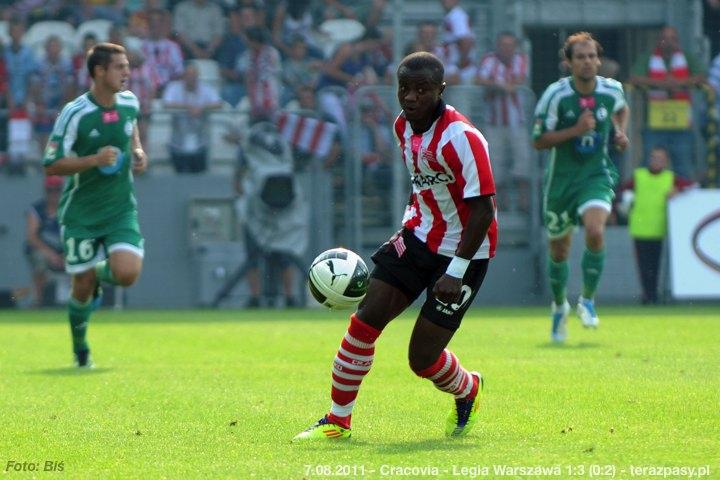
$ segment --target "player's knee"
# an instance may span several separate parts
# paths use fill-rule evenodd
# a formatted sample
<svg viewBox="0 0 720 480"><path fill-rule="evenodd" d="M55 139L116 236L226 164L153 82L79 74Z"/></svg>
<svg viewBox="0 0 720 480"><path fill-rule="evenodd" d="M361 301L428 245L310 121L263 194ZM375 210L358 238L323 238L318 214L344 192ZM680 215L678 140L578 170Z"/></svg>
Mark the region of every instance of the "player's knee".
<svg viewBox="0 0 720 480"><path fill-rule="evenodd" d="M112 272L119 286L126 287L131 286L136 281L139 276L139 270L121 268L116 271Z"/></svg>
<svg viewBox="0 0 720 480"><path fill-rule="evenodd" d="M433 354L429 352L417 352L410 350L408 355L409 365L411 369L416 375L421 376L421 372L427 369L431 366L437 361L437 357L433 358Z"/></svg>
<svg viewBox="0 0 720 480"><path fill-rule="evenodd" d="M84 273L73 276L72 283L72 297L79 301L84 302L90 298L95 288L95 277L94 272L84 272Z"/></svg>
<svg viewBox="0 0 720 480"><path fill-rule="evenodd" d="M586 227L586 240L587 246L596 249L602 248L604 233L604 225L591 225Z"/></svg>

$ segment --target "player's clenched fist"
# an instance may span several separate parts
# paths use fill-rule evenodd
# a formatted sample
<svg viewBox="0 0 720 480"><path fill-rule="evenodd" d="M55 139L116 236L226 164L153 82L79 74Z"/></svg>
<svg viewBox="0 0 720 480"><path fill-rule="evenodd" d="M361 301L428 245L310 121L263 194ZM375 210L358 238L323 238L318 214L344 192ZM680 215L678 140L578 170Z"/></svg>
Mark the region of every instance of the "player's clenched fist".
<svg viewBox="0 0 720 480"><path fill-rule="evenodd" d="M96 155L97 159L97 166L99 167L110 166L115 164L117 160L117 149L111 146L107 146L100 149Z"/></svg>
<svg viewBox="0 0 720 480"><path fill-rule="evenodd" d="M594 130L596 126L596 122L594 114L591 110L587 109L582 112L576 125L576 127L581 135L591 130Z"/></svg>

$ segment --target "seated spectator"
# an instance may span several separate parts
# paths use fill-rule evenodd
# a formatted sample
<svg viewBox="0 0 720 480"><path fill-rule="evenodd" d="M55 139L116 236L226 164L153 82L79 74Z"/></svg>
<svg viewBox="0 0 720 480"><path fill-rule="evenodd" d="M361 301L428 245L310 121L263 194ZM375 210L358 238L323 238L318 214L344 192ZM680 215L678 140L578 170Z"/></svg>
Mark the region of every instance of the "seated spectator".
<svg viewBox="0 0 720 480"><path fill-rule="evenodd" d="M63 186L63 177L50 176L45 179L44 187L45 193L44 198L34 203L27 214L25 254L31 268L35 297L35 306L45 306L54 304L54 298L48 294L49 278L51 274L64 272L63 248L57 216L58 205Z"/></svg>
<svg viewBox="0 0 720 480"><path fill-rule="evenodd" d="M7 150L8 130L7 132L8 120L7 112L8 104L8 81L9 83L8 73L4 56L0 54L0 169L2 168L7 160L6 154ZM5 48L0 39L0 51L3 51Z"/></svg>
<svg viewBox="0 0 720 480"><path fill-rule="evenodd" d="M188 62L183 75L183 79L171 82L167 87L163 95L164 108L175 109L172 115L172 123L173 129L171 142L168 146L173 166L178 173L198 173L207 169L207 122L205 117L208 110L220 108L222 104L218 92L208 85L200 81L197 66Z"/></svg>
<svg viewBox="0 0 720 480"><path fill-rule="evenodd" d="M252 121L272 119L279 107L280 98L281 70L280 54L271 44L270 34L265 27L252 27L247 30L246 34L249 48L241 56L238 60L237 70L244 79L250 107L250 116Z"/></svg>
<svg viewBox="0 0 720 480"><path fill-rule="evenodd" d="M86 62L87 58L87 52L98 43L97 36L93 33L86 33L83 38L80 46L80 50L76 51L72 58L72 65L77 86L81 91L89 90L91 83L91 78L88 71Z"/></svg>
<svg viewBox="0 0 720 480"><path fill-rule="evenodd" d="M45 146L57 116L63 106L75 96L76 85L71 60L62 55L62 46L60 37L52 35L45 41L45 60L39 65L38 80L33 87L32 97L35 108L33 122L37 140L40 145Z"/></svg>
<svg viewBox="0 0 720 480"><path fill-rule="evenodd" d="M392 186L392 156L393 140L391 136L391 130L386 113L387 109L371 98L364 98L360 105L360 127L355 147L363 165L364 183L364 193L369 196L378 197L382 200L390 200L389 194ZM381 212L391 212L390 205L385 205Z"/></svg>
<svg viewBox="0 0 720 480"><path fill-rule="evenodd" d="M173 29L188 58L211 59L220 43L225 30L225 18L219 5L209 0L183 0L175 6L173 13Z"/></svg>
<svg viewBox="0 0 720 480"><path fill-rule="evenodd" d="M660 32L654 50L639 58L633 67L630 83L636 86L647 89L647 120L643 138L644 157L648 158L650 149L657 144L668 149L673 160L673 169L678 175L695 180L695 158L692 117L691 89L704 81L704 70L694 57L687 51L681 48L677 31L674 27L664 26Z"/></svg>
<svg viewBox="0 0 720 480"><path fill-rule="evenodd" d="M183 54L178 44L168 38L166 17L168 12L160 9L155 9L148 11L149 37L143 41L141 48L145 61L154 71L154 76L156 79L158 92L161 92L170 81L178 79L182 76L184 70L183 61Z"/></svg>
<svg viewBox="0 0 720 480"><path fill-rule="evenodd" d="M155 72L146 61L141 51L131 49L127 49L127 55L131 71L129 85L128 89L134 93L139 101L140 111L137 120L138 128L142 144L146 146L148 121L152 111L152 103L156 96L158 80L155 76Z"/></svg>
<svg viewBox="0 0 720 480"><path fill-rule="evenodd" d="M223 82L221 89L221 97L232 106L237 105L240 100L246 94L243 77L235 68L241 55L247 50L246 30L257 25L257 13L254 7L245 6L233 9L229 14L228 29L216 51L214 57L218 64Z"/></svg>
<svg viewBox="0 0 720 480"><path fill-rule="evenodd" d="M444 54L444 50L438 42L438 31L437 26L434 22L428 21L418 23L416 35L416 39L406 46L404 55L406 56L412 53L424 51L431 53L442 59Z"/></svg>
<svg viewBox="0 0 720 480"><path fill-rule="evenodd" d="M322 74L318 84L320 92L319 102L322 110L330 114L336 121L345 135L347 131L347 120L341 98L331 91L322 91L323 88L331 86L340 86L350 94L362 86L377 84L379 78L385 75L386 66L382 67L377 64L376 56L383 42L382 33L376 29L368 29L359 41L348 42L340 46L331 59L324 64Z"/></svg>
<svg viewBox="0 0 720 480"><path fill-rule="evenodd" d="M282 64L282 77L283 85L282 104L284 105L294 98L295 89L300 85L309 86L315 88L318 82L322 65L320 61L309 56L308 48L303 37L299 36L294 39L289 54Z"/></svg>
<svg viewBox="0 0 720 480"><path fill-rule="evenodd" d="M68 2L71 6L71 10L67 20L77 27L79 25L89 20L100 19L108 20L114 23L119 24L125 21L125 17L121 3L123 2L94 0L81 0L76 2Z"/></svg>
<svg viewBox="0 0 720 480"><path fill-rule="evenodd" d="M291 55L291 50L298 39L302 39L310 55L316 58L323 58L321 46L317 44L313 35L314 27L314 20L310 10L311 0L295 0L289 1L285 0L278 3L273 17L272 36L274 46L286 57Z"/></svg>

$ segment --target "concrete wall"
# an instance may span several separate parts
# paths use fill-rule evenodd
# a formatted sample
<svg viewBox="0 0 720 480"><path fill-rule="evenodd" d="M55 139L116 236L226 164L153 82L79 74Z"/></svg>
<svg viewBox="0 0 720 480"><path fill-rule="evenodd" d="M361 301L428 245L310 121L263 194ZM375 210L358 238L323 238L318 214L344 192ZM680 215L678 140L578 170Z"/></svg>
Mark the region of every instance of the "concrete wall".
<svg viewBox="0 0 720 480"><path fill-rule="evenodd" d="M214 266L222 266L223 260L215 254L207 256L210 267L200 268L201 258L191 247L188 220L188 206L191 198L227 198L231 196L231 183L228 177L213 175L182 176L168 175L149 175L136 181L142 231L146 239L146 258L144 272L138 284L128 290L128 307L181 308L197 306L203 296L207 299L208 289L219 288L222 279L213 278ZM529 242L543 242L539 258L534 256L528 247L500 246L497 257L493 260L483 288L476 299L479 304L506 305L549 304L545 275L545 255L544 238L538 238ZM24 213L29 205L41 194L41 177L14 178L0 177L0 280L0 288L30 284L29 268L22 257L25 224ZM616 302L637 302L639 291L631 244L625 228L608 228L607 242L608 248L607 264L598 295L603 303ZM580 257L582 253L582 232L578 232L573 246L569 292L571 298L577 297L580 289ZM230 273L243 259L236 254L236 258L228 258L224 270ZM229 307L240 305L237 299L228 302ZM369 250L362 255L369 261Z"/></svg>

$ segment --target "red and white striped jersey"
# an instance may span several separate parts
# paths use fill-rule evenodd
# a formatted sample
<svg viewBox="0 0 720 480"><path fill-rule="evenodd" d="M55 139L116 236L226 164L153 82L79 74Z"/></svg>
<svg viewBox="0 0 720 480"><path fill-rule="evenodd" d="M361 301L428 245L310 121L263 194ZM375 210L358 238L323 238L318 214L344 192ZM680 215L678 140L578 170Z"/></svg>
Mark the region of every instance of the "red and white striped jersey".
<svg viewBox="0 0 720 480"><path fill-rule="evenodd" d="M490 80L498 83L525 82L527 78L527 59L525 55L520 53L515 53L509 66L503 63L494 52L487 55L481 60L478 77L484 80ZM516 93L489 92L485 97L490 106L489 124L497 126L511 126L515 127L524 124L524 114L520 96Z"/></svg>
<svg viewBox="0 0 720 480"><path fill-rule="evenodd" d="M446 256L454 256L469 215L469 209L463 199L495 194L495 187L489 158L487 141L469 120L449 105L444 105L444 111L427 132L416 135L402 112L395 122L394 132L399 142L403 160L410 173L412 188L412 196L403 218L404 227L414 232L417 238L426 243L431 251ZM489 228L485 239L473 258L477 259L492 258L495 254L497 239L497 219L495 218Z"/></svg>

